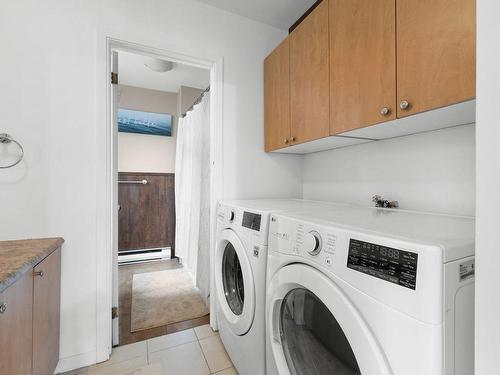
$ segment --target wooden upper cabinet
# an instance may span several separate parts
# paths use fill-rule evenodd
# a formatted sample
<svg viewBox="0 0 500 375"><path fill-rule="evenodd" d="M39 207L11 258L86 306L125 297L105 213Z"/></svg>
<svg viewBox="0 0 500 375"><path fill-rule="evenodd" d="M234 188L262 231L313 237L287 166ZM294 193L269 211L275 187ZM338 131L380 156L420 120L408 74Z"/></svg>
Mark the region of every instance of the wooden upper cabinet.
<svg viewBox="0 0 500 375"><path fill-rule="evenodd" d="M33 281L31 273L27 272L23 277L10 286L0 294L0 374L30 375L32 372L32 315Z"/></svg>
<svg viewBox="0 0 500 375"><path fill-rule="evenodd" d="M33 375L42 375L53 374L59 359L59 338L60 296L61 260L61 250L60 248L52 253L34 268L33 275L33 292Z"/></svg>
<svg viewBox="0 0 500 375"><path fill-rule="evenodd" d="M396 56L395 52L396 38L395 30L396 20L396 12L395 0L332 0L329 7L330 21L330 131L332 135L396 118Z"/></svg>
<svg viewBox="0 0 500 375"><path fill-rule="evenodd" d="M328 0L324 0L290 35L290 76L291 144L301 143L329 136L329 67Z"/></svg>
<svg viewBox="0 0 500 375"><path fill-rule="evenodd" d="M311 141L462 102L475 98L476 66L476 0L324 0L292 31L289 37L265 60L265 150L270 151ZM386 128L405 126L392 121ZM368 131L362 130L363 135L368 138ZM433 124L433 128L438 129L440 124ZM449 121L442 124L449 127Z"/></svg>
<svg viewBox="0 0 500 375"><path fill-rule="evenodd" d="M397 47L398 69L397 79L398 101L398 117L401 117L464 101L475 97L475 48L476 30L475 0L396 0L397 8ZM406 109L400 109L399 105L405 106L405 102L410 103Z"/></svg>
<svg viewBox="0 0 500 375"><path fill-rule="evenodd" d="M288 146L290 135L290 58L289 39L287 38L264 60L264 87L265 133L265 151L270 151L282 148Z"/></svg>

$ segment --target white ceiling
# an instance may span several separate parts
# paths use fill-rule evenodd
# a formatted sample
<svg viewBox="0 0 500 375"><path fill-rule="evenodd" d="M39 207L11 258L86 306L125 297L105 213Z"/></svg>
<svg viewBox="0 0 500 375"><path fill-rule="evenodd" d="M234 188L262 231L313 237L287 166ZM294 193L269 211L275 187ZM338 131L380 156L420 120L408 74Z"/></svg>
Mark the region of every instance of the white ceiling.
<svg viewBox="0 0 500 375"><path fill-rule="evenodd" d="M197 0L200 2L240 15L287 31L291 25L315 3L315 0Z"/></svg>
<svg viewBox="0 0 500 375"><path fill-rule="evenodd" d="M209 86L210 80L210 74L209 70L194 67L182 64L174 63L174 69L168 72L155 72L144 65L145 57L141 55L119 51L118 56L118 66L119 84L150 89L171 92L178 92L180 86L186 86L203 89Z"/></svg>

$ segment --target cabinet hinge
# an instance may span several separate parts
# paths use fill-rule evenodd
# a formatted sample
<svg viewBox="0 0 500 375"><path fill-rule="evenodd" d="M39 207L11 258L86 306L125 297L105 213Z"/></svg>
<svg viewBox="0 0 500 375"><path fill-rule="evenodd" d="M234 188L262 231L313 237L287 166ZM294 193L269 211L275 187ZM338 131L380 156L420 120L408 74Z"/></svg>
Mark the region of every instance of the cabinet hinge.
<svg viewBox="0 0 500 375"><path fill-rule="evenodd" d="M111 73L111 83L114 84L118 84L118 73L112 72Z"/></svg>
<svg viewBox="0 0 500 375"><path fill-rule="evenodd" d="M118 307L112 307L112 319L114 319L118 317Z"/></svg>

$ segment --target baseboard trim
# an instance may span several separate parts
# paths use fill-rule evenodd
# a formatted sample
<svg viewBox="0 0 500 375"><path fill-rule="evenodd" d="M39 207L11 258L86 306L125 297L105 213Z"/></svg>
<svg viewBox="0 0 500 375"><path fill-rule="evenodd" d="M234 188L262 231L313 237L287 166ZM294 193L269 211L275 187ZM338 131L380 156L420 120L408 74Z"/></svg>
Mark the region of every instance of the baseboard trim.
<svg viewBox="0 0 500 375"><path fill-rule="evenodd" d="M91 351L64 358L60 358L58 364L54 373L57 374L73 370L92 365L96 363L96 349Z"/></svg>

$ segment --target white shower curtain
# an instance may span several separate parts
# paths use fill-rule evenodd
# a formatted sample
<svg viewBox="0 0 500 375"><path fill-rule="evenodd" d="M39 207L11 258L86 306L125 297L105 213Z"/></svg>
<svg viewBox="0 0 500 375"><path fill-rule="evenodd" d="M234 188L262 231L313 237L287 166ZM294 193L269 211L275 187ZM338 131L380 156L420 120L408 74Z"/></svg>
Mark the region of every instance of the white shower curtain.
<svg viewBox="0 0 500 375"><path fill-rule="evenodd" d="M184 266L190 273L203 296L207 299L209 291L208 287L209 281L209 231L210 217L209 213L210 177L210 114L209 95L208 92L196 106L183 118L179 119L177 138L175 173L176 238L175 243L175 253L181 260Z"/></svg>

